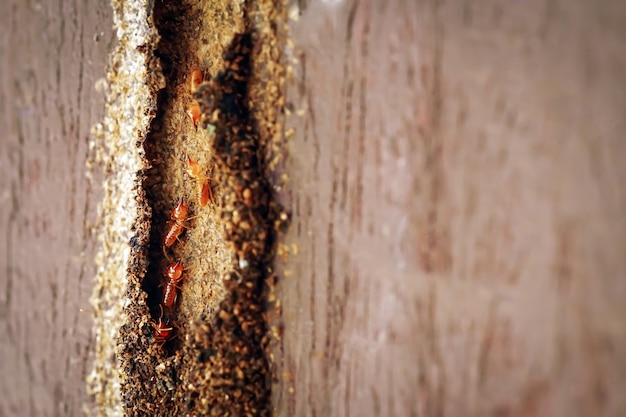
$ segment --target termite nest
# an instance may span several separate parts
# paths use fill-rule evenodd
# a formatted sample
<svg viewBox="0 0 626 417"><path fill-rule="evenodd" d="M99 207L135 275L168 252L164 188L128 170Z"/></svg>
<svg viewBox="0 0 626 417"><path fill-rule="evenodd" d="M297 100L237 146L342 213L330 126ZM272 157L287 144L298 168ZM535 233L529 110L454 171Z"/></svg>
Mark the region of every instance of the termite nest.
<svg viewBox="0 0 626 417"><path fill-rule="evenodd" d="M189 6L165 3L155 8L155 22L162 36L154 51L156 72L162 71L167 83L165 90L158 75L146 77L160 81L152 85L158 104L150 133L145 141L146 169L140 173L136 199L144 209L130 240L131 256L128 271L128 304L125 311L128 319L120 332L118 355L123 375L122 398L127 415L266 416L271 414L270 396L273 379L269 353L272 338L268 323L268 300L273 300L273 288L276 278L272 266L277 231L286 229L289 216L275 201L267 175L266 150L250 105L250 86L255 50L260 42L259 35L250 23L223 49L221 69L213 74L201 60L183 51L192 51L189 34L179 35L174 29L197 18Z"/></svg>

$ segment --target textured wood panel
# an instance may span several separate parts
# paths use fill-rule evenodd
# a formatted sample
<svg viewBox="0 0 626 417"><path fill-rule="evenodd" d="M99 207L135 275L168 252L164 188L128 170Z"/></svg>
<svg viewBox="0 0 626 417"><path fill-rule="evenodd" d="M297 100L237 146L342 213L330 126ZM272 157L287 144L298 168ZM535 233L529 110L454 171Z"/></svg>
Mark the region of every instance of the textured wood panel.
<svg viewBox="0 0 626 417"><path fill-rule="evenodd" d="M623 2L607 0L596 6L581 0L524 3L395 1L373 2L321 2L300 5L302 17L292 24L299 62L288 98L304 116L289 119L296 131L286 168L291 180L282 198L294 209L293 227L284 240L299 247L282 265L283 340L276 356L283 382L274 398L281 415L519 415L618 416L626 413L622 392L626 389L625 279L626 224L625 159L626 99L626 12ZM3 128L0 138L0 269L0 355L3 359L0 416L77 415L85 398L83 380L89 368L89 314L81 313L91 292L93 238L88 232L99 196L84 177L89 127L102 116L102 97L92 89L100 75L112 40L109 5L56 1L25 3L12 0L0 3L0 114Z"/></svg>
<svg viewBox="0 0 626 417"><path fill-rule="evenodd" d="M2 360L0 416L74 416L82 414L82 404L86 401L85 378L90 368L91 318L88 299L91 295L95 238L88 230L95 220L96 207L102 193L96 180L93 187L85 176L90 127L102 118L105 98L93 88L96 80L104 76L106 57L113 40L110 4L105 0L92 2L53 0L38 2L0 1L0 222L0 334L0 356Z"/></svg>
<svg viewBox="0 0 626 417"><path fill-rule="evenodd" d="M293 210L293 225L285 240L292 254L282 264L283 339L275 354L284 382L274 394L279 415L318 416L620 416L626 414L626 303L626 220L626 140L626 7L622 1L603 1L601 6L582 1L481 2L375 1L299 2L300 20L291 22L298 63L287 95L295 110L287 126L296 128L286 169L291 181L282 197Z"/></svg>

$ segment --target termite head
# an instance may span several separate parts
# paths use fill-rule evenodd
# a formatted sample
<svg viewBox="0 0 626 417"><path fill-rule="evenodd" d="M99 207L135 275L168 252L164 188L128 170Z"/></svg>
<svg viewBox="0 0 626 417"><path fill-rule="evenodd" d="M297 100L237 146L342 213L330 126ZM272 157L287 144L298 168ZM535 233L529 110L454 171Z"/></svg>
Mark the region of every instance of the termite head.
<svg viewBox="0 0 626 417"><path fill-rule="evenodd" d="M171 318L162 319L164 314L162 305L159 305L161 313L158 322L151 321L150 323L154 330L153 336L156 343L163 345L170 338L173 331L173 327L171 325Z"/></svg>
<svg viewBox="0 0 626 417"><path fill-rule="evenodd" d="M181 263L179 262L175 262L177 263L173 263L168 266L166 272L166 276L171 280L175 281L179 281L181 278L184 269Z"/></svg>
<svg viewBox="0 0 626 417"><path fill-rule="evenodd" d="M192 178L199 178L201 175L201 168L197 161L195 161L188 156L187 157L188 161L188 165L186 169L187 174Z"/></svg>
<svg viewBox="0 0 626 417"><path fill-rule="evenodd" d="M155 338L160 338L167 339L171 333L173 329L170 324L170 319L164 321L162 318L159 318L158 322L150 322L154 329L154 334Z"/></svg>
<svg viewBox="0 0 626 417"><path fill-rule="evenodd" d="M203 76L202 72L198 69L197 68L192 70L190 78L190 91L192 94L197 90L199 85L203 82Z"/></svg>
<svg viewBox="0 0 626 417"><path fill-rule="evenodd" d="M173 329L170 325L168 319L164 322L161 318L157 323L150 322L154 329L153 337L154 337L156 343L164 344L171 336Z"/></svg>
<svg viewBox="0 0 626 417"><path fill-rule="evenodd" d="M186 219L188 211L188 206L184 204L183 200L181 198L181 200L173 210L171 215L172 219L183 221Z"/></svg>
<svg viewBox="0 0 626 417"><path fill-rule="evenodd" d="M197 101L194 100L190 103L189 103L186 109L186 113L189 117L193 123L194 127L196 127L198 121L201 116L201 111L200 106Z"/></svg>

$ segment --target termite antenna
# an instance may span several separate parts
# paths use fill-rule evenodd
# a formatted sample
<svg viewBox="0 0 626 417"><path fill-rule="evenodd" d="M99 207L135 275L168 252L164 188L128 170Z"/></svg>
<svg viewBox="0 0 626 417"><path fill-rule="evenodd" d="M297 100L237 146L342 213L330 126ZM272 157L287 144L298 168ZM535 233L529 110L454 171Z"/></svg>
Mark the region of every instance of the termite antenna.
<svg viewBox="0 0 626 417"><path fill-rule="evenodd" d="M167 248L165 245L162 245L162 247L163 253L165 257L170 263L172 262L172 258L170 257L168 253Z"/></svg>

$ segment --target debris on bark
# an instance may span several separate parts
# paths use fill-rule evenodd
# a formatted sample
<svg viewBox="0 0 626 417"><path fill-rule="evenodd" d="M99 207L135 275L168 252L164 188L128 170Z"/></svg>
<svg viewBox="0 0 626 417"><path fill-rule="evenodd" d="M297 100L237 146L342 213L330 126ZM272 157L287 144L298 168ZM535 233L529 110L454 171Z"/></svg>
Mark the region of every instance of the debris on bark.
<svg viewBox="0 0 626 417"><path fill-rule="evenodd" d="M129 254L124 275L117 269L118 288L125 288L123 316L119 308L113 313L124 318L124 324L112 327L119 330L116 351L119 369L119 393L125 415L271 415L272 369L269 352L271 341L267 312L273 308L275 276L272 266L276 232L286 227L289 215L274 201L271 165L283 153L282 118L284 71L281 61L281 34L284 30L284 5L279 1L232 2L155 2L150 18L159 36L137 47L146 59L144 79L152 98L142 112L150 120L146 135L135 136L131 152L141 156L133 185L123 192L133 196L136 207L134 222L125 226L132 237L123 249ZM184 265L183 277L169 291L178 291L175 302L162 306L166 267L174 261ZM176 225L182 233L166 247L163 242L171 222L172 209L181 202L189 207L188 217ZM208 181L212 198L199 204L198 175ZM189 104L200 106L199 121L188 117ZM200 174L188 175L189 160L198 164ZM98 364L93 374L103 373L104 365ZM100 411L107 404L96 398ZM198 68L204 81L198 84Z"/></svg>

